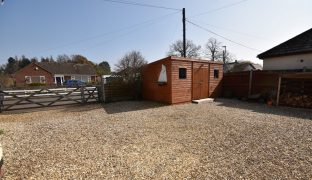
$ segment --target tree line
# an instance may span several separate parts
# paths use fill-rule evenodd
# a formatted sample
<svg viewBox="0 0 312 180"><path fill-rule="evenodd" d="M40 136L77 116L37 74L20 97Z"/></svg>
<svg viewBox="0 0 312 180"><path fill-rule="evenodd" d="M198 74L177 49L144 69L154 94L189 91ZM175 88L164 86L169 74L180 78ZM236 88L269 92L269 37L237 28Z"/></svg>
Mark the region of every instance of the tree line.
<svg viewBox="0 0 312 180"><path fill-rule="evenodd" d="M213 61L222 61L226 63L233 61L234 57L234 55L222 48L224 47L221 42L214 38L209 38L203 49L201 45L197 45L191 40L187 40L186 43L186 56L190 58L198 58L205 57ZM183 42L182 40L178 40L173 43L170 46L169 53L168 51L167 55L171 55L181 57L183 56Z"/></svg>
<svg viewBox="0 0 312 180"><path fill-rule="evenodd" d="M89 60L84 56L80 55L73 55L69 56L69 55L64 54L62 55L58 55L54 60L53 56L37 58L37 57L28 58L24 55L20 57L17 56L13 57L9 57L6 63L0 66L0 74L5 75L11 75L18 71L19 69L23 68L33 62L42 62L61 63L65 63L84 64L88 64L94 66L98 75L103 75L112 73L111 72L111 68L108 62L106 61L102 61L102 62L98 64L93 62Z"/></svg>
<svg viewBox="0 0 312 180"><path fill-rule="evenodd" d="M20 69L26 66L32 62L52 62L65 63L88 64L94 66L98 75L112 74L111 67L107 61L103 61L98 64L92 62L85 57L81 55L73 55L69 56L65 54L59 55L54 59L52 56L48 57L42 57L39 59L35 57L33 58L28 58L24 56L18 57L17 56L9 58L6 64L2 65L0 68L0 74L13 74ZM230 52L222 50L222 43L213 38L210 38L203 49L200 45L194 44L192 40L187 40L186 45L186 53L187 57L192 58L199 58L204 57L208 58L213 61L224 61L225 64L233 60L233 56ZM115 73L131 80L135 78L140 73L142 66L148 63L145 59L141 52L133 50L127 53L121 57L115 66ZM182 57L183 55L183 40L178 40L170 45L168 54L166 55Z"/></svg>

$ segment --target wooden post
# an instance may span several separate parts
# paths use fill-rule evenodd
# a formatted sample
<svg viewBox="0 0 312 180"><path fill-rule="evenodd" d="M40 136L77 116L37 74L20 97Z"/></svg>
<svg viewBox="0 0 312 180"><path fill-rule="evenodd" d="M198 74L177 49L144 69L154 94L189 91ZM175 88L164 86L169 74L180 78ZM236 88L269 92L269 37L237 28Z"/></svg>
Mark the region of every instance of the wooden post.
<svg viewBox="0 0 312 180"><path fill-rule="evenodd" d="M185 8L182 9L182 13L183 19L182 17L183 25L183 57L186 58L186 21L185 12Z"/></svg>
<svg viewBox="0 0 312 180"><path fill-rule="evenodd" d="M249 83L249 87L248 96L250 96L252 92L252 82L253 76L253 72L254 71L250 70Z"/></svg>
<svg viewBox="0 0 312 180"><path fill-rule="evenodd" d="M281 82L281 76L279 76L278 84L277 97L276 105L279 106L280 90Z"/></svg>
<svg viewBox="0 0 312 180"><path fill-rule="evenodd" d="M105 78L101 77L101 91L102 95L101 93L102 101L104 104L106 102L105 91Z"/></svg>
<svg viewBox="0 0 312 180"><path fill-rule="evenodd" d="M2 93L1 89L0 91L0 114L4 109L4 93Z"/></svg>
<svg viewBox="0 0 312 180"><path fill-rule="evenodd" d="M82 86L80 87L81 95L81 103L86 103L85 95L84 90L84 86Z"/></svg>

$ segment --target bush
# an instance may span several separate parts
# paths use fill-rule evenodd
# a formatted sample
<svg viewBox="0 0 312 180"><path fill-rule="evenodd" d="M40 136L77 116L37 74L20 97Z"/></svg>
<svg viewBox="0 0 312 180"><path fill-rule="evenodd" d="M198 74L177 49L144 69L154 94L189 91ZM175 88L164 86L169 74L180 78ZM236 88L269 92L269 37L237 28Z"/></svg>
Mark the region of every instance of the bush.
<svg viewBox="0 0 312 180"><path fill-rule="evenodd" d="M14 87L15 83L15 82L14 78L11 77L7 75L0 75L0 87L5 88L9 88Z"/></svg>
<svg viewBox="0 0 312 180"><path fill-rule="evenodd" d="M38 87L47 85L44 83L32 83L28 85L32 87Z"/></svg>

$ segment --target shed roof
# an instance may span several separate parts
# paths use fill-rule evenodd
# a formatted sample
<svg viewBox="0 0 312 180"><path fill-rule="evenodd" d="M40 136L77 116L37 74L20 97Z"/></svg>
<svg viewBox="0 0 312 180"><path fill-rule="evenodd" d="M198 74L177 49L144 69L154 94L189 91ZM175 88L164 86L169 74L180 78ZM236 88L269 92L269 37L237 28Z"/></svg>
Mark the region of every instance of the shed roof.
<svg viewBox="0 0 312 180"><path fill-rule="evenodd" d="M88 64L82 64L68 63L64 63L46 62L37 62L39 63L35 63L35 64L49 72L53 74L70 74L89 75L95 75L96 73L96 72L93 66Z"/></svg>
<svg viewBox="0 0 312 180"><path fill-rule="evenodd" d="M259 59L263 59L267 58L274 57L289 55L299 54L304 53L308 53L312 52L312 28L308 30L284 42L279 45L272 48L262 53L257 56Z"/></svg>
<svg viewBox="0 0 312 180"><path fill-rule="evenodd" d="M178 57L174 56L170 56L165 58L164 58L150 63L150 64L162 61L169 60L185 61L196 62L200 62L214 64L218 64L222 65L224 63L219 61L214 61L202 59L190 58Z"/></svg>

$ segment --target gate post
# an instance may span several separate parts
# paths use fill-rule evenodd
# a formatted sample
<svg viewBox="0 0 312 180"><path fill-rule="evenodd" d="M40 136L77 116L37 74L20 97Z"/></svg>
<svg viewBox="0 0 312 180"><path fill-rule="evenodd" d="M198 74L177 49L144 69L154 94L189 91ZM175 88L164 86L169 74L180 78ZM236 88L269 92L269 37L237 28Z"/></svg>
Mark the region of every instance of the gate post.
<svg viewBox="0 0 312 180"><path fill-rule="evenodd" d="M105 80L102 76L100 80L100 85L98 87L98 92L99 102L105 103Z"/></svg>
<svg viewBox="0 0 312 180"><path fill-rule="evenodd" d="M0 112L1 114L4 109L4 102L3 104L4 98L4 94L0 89Z"/></svg>
<svg viewBox="0 0 312 180"><path fill-rule="evenodd" d="M81 103L86 103L84 90L84 86L80 86L81 98Z"/></svg>
<svg viewBox="0 0 312 180"><path fill-rule="evenodd" d="M106 102L105 89L106 78L101 77L103 78L101 78L101 82L102 96L102 102L105 103Z"/></svg>

